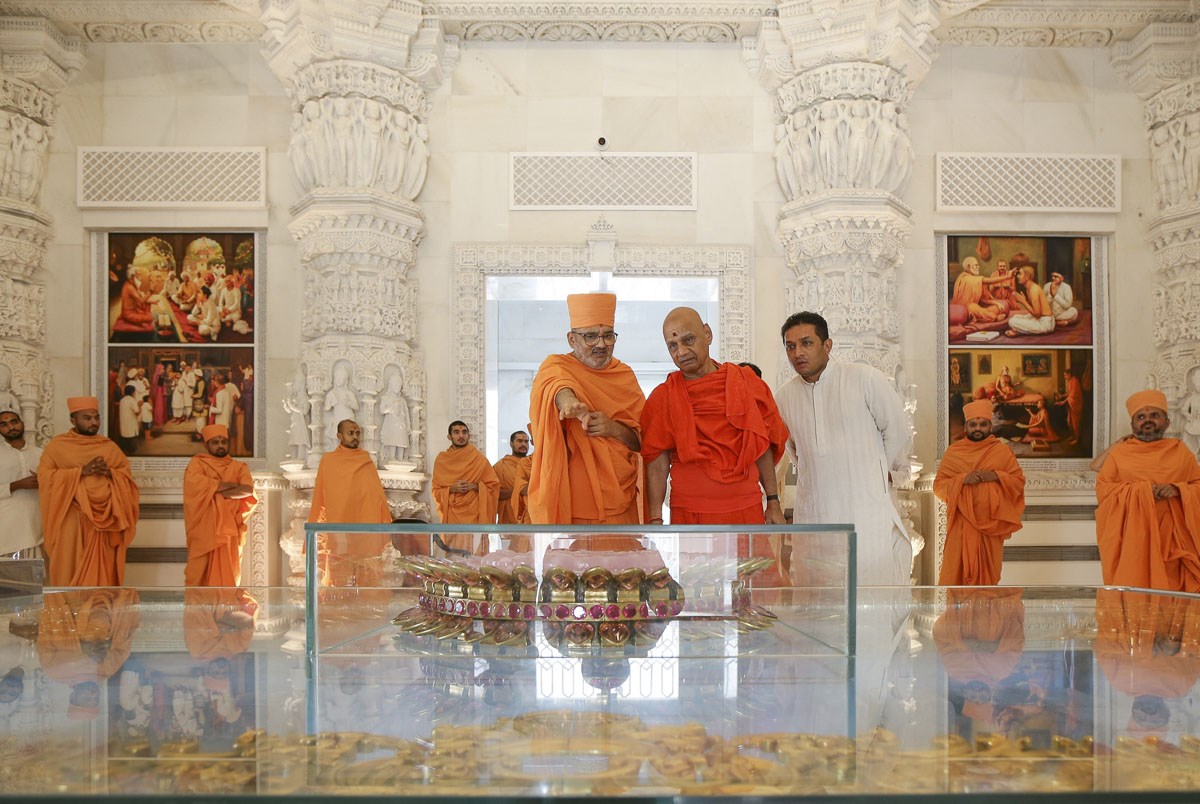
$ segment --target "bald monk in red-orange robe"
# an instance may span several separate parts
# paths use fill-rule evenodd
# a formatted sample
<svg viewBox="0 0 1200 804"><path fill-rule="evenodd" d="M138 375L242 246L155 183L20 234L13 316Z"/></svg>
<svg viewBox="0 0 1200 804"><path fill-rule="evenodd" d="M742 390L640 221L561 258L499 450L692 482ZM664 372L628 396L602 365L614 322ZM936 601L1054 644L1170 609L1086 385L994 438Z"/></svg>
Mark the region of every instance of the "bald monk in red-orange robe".
<svg viewBox="0 0 1200 804"><path fill-rule="evenodd" d="M113 441L98 434L100 425L99 402L95 397L71 397L67 401L73 429L52 439L45 448L37 471L47 562L47 583L52 586L96 587L123 585L126 550L134 538L139 515L139 490L133 478L127 458Z"/></svg>
<svg viewBox="0 0 1200 804"><path fill-rule="evenodd" d="M1125 404L1131 417L1132 437L1112 445L1104 456L1096 481L1098 542L1105 585L1127 586L1200 593L1200 467L1194 454L1178 439L1162 437L1170 423L1165 395L1156 390L1145 390L1132 395Z"/></svg>
<svg viewBox="0 0 1200 804"><path fill-rule="evenodd" d="M338 448L322 456L318 469L308 521L312 523L375 524L391 523L393 519L377 469L369 453L361 449L361 428L353 419L346 419L337 425ZM387 533L318 533L317 543L324 585L376 587L382 584L382 553L389 541Z"/></svg>
<svg viewBox="0 0 1200 804"><path fill-rule="evenodd" d="M108 588L45 594L42 611L39 616L36 644L40 662L46 675L55 680L73 687L67 714L70 719L89 720L99 715L100 695L98 685L115 674L130 656L134 632L140 623L139 598L136 590Z"/></svg>
<svg viewBox="0 0 1200 804"><path fill-rule="evenodd" d="M530 521L536 524L638 524L642 519L639 502L640 451L640 420L645 399L632 370L612 356L617 336L614 327L616 296L607 292L568 295L571 329L566 338L572 352L545 358L534 379L530 402L530 422L538 447L533 457L528 497ZM634 539L608 538L604 547L632 548L639 545Z"/></svg>
<svg viewBox="0 0 1200 804"><path fill-rule="evenodd" d="M246 520L258 502L253 494L253 480L247 465L230 457L228 431L225 425L215 424L203 427L202 436L207 452L192 457L185 472L183 488L185 525L188 556L184 580L186 586L207 586L234 587L240 583L242 552L247 527Z"/></svg>
<svg viewBox="0 0 1200 804"><path fill-rule="evenodd" d="M469 427L462 420L450 423L447 434L452 445L435 458L432 481L432 496L437 506L441 522L449 524L494 524L496 520L500 483L495 471L485 457L470 441ZM477 548L473 543L475 534L446 534L443 538L448 548L486 554L488 545L486 538L480 538Z"/></svg>
<svg viewBox="0 0 1200 804"><path fill-rule="evenodd" d="M938 468L933 491L947 505L947 535L938 584L943 585L996 585L1000 581L1004 543L1020 526L1025 504L1024 497L1025 477L1011 449L991 434L993 404L987 400L978 400L964 406L966 438L954 442L946 451Z"/></svg>
<svg viewBox="0 0 1200 804"><path fill-rule="evenodd" d="M642 415L642 456L645 462L649 523L661 525L668 475L671 481L670 521L674 525L711 524L787 524L777 495L776 465L783 454L788 433L768 387L750 368L728 363L718 363L710 358L712 331L693 308L674 309L664 321L663 334L667 349L678 369L650 394ZM739 554L778 557L768 536L755 536L753 552L747 535L739 536ZM782 582L782 563L778 561L774 572L758 575L759 580L771 586Z"/></svg>
<svg viewBox="0 0 1200 804"><path fill-rule="evenodd" d="M938 654L949 678L963 685L965 698L963 714L981 723L990 731L994 726L992 696L996 687L1014 672L1022 657L1025 643L1024 612L1021 588L1003 588L999 589L952 589L947 591L947 609L934 623L933 636Z"/></svg>

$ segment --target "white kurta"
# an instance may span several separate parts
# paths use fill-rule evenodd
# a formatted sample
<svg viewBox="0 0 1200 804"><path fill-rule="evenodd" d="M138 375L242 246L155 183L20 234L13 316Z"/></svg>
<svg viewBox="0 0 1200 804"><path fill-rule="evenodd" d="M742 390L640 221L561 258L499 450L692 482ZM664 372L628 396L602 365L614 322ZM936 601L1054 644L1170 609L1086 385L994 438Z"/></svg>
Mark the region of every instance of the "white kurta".
<svg viewBox="0 0 1200 804"><path fill-rule="evenodd" d="M912 550L890 489L889 470L896 481L908 479L911 435L900 398L885 375L870 366L830 361L817 382L809 383L797 375L777 390L776 401L790 434L786 449L798 471L793 523L799 524L853 523L857 532L857 578L860 585L908 585L911 571Z"/></svg>
<svg viewBox="0 0 1200 804"><path fill-rule="evenodd" d="M26 489L10 491L9 484L36 472L42 453L41 448L28 443L19 451L5 441L0 440L0 540L0 554L6 554L29 548L42 543L42 533L40 503L37 491Z"/></svg>
<svg viewBox="0 0 1200 804"><path fill-rule="evenodd" d="M139 415L139 405L136 395L122 397L118 407L119 431L122 438L132 438L138 436L140 432Z"/></svg>

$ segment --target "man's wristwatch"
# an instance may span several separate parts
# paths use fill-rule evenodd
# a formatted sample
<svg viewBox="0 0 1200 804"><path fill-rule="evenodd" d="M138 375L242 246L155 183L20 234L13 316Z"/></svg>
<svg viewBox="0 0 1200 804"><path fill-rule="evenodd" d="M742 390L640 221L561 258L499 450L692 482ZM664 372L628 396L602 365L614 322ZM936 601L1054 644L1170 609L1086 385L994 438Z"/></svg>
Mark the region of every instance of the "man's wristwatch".
<svg viewBox="0 0 1200 804"><path fill-rule="evenodd" d="M776 494L770 494L766 495L767 502L774 501L779 501L779 496Z"/></svg>

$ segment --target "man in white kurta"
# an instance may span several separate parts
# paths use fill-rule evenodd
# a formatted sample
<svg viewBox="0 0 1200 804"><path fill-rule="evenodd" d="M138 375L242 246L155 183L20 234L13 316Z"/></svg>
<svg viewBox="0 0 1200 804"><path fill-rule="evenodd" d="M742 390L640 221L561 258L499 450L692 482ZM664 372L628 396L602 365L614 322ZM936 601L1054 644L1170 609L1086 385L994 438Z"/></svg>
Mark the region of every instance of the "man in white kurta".
<svg viewBox="0 0 1200 804"><path fill-rule="evenodd" d="M224 375L220 375L220 380L222 384L215 394L213 410L214 423L230 427L233 417L236 389L227 379Z"/></svg>
<svg viewBox="0 0 1200 804"><path fill-rule="evenodd" d="M0 558L41 558L42 529L36 472L43 450L26 440L23 421L18 413L10 411L0 412L0 474Z"/></svg>
<svg viewBox="0 0 1200 804"><path fill-rule="evenodd" d="M911 581L912 549L892 495L891 482L908 479L911 435L900 398L885 375L872 367L829 360L832 344L824 318L814 313L797 313L788 319L782 331L787 356L797 374L776 391L776 401L790 434L786 448L797 469L797 481L793 520L795 524L853 523L857 534L857 580L859 585L906 585Z"/></svg>
<svg viewBox="0 0 1200 804"><path fill-rule="evenodd" d="M1050 281L1044 285L1043 290L1046 296L1050 301L1052 313L1058 325L1069 324L1077 319L1079 314L1078 310L1074 305L1073 291L1071 285L1065 282L1064 276L1058 272L1052 272Z"/></svg>

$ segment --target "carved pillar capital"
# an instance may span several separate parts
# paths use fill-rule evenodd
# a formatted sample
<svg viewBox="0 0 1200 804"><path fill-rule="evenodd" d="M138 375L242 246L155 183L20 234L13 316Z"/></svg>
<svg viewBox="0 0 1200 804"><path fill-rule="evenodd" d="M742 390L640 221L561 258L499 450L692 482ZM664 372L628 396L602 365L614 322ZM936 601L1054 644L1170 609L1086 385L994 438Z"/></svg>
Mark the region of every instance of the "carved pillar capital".
<svg viewBox="0 0 1200 804"><path fill-rule="evenodd" d="M1132 91L1145 100L1159 92L1177 86L1182 82L1200 77L1200 22L1156 22L1148 24L1130 39L1116 42L1110 47L1110 58L1114 69ZM1154 114L1154 110L1148 107L1148 116Z"/></svg>

